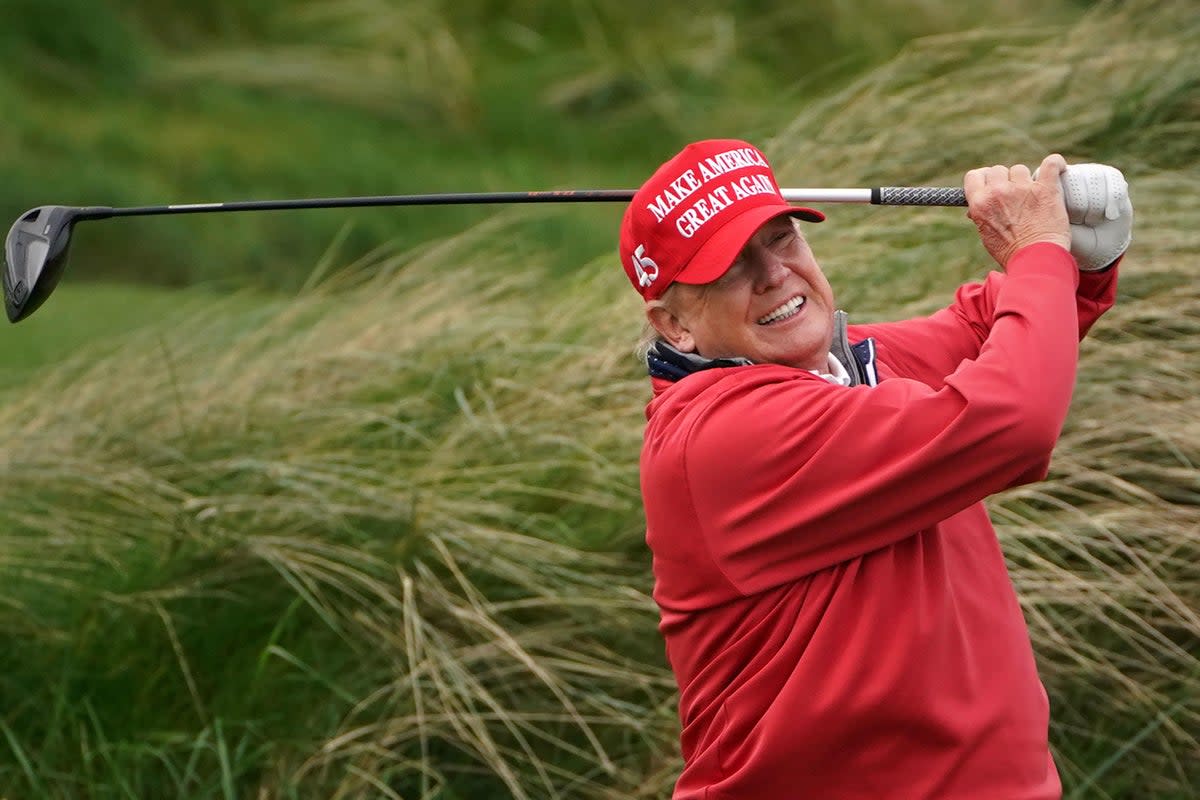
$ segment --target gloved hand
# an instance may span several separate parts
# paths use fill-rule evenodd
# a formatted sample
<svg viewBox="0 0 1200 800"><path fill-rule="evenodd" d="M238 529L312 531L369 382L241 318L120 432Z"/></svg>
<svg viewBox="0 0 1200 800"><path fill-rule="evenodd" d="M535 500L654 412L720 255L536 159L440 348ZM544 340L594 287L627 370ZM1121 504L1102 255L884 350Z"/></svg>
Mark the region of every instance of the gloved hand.
<svg viewBox="0 0 1200 800"><path fill-rule="evenodd" d="M1131 241L1133 213L1126 180L1118 169L1104 164L1087 163L1070 165L1060 178L1070 223L1071 235L1071 251L1081 271L1098 271L1112 264L1127 248Z"/></svg>

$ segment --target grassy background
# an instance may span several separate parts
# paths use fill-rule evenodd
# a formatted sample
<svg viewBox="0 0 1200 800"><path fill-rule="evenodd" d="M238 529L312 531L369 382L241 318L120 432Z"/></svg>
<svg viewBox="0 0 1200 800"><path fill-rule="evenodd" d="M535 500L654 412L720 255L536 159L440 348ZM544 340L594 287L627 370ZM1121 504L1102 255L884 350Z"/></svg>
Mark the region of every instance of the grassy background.
<svg viewBox="0 0 1200 800"><path fill-rule="evenodd" d="M136 205L282 197L632 186L698 131L758 139L777 132L804 98L894 54L913 35L952 31L977 22L973 13L947 2L904 3L873 0L780 3L666 2L657 4L654 25L630 17L626 4L585 0L562 3L348 0L242 3L97 3L84 0L9 0L0 9L0 48L10 69L0 88L6 126L0 136L0 209L11 219L33 204ZM345 225L344 253L348 261L391 239L412 245L445 235L488 216L485 208L302 212L113 221L78 231L75 277L117 276L168 286L215 280L293 290ZM591 210L544 222L538 232L564 270L611 248L610 228ZM996 22L1070 17L1073 4L1019 0L991 13Z"/></svg>
<svg viewBox="0 0 1200 800"><path fill-rule="evenodd" d="M0 487L0 797L667 797L678 768L673 687L656 632L637 492L636 459L647 387L630 355L639 309L611 256L619 208L266 213L81 225L66 282L34 317L0 336ZM688 139L737 134L762 143L787 184L955 183L970 165L1038 159L1047 151L1118 164L1130 179L1139 221L1118 304L1084 346L1080 385L1049 481L1002 495L991 504L1054 706L1052 737L1069 798L1192 798L1200 785L1200 407L1200 292L1195 281L1200 27L1190 3L1012 4L984 19L951 2L661 3L652 27L617 4L314 2L101 4L8 2L0 12L0 48L13 68L0 83L0 203L11 215L40 203L102 204L411 191L630 186ZM986 266L969 224L952 211L837 208L811 237L844 306L861 320L926 312Z"/></svg>

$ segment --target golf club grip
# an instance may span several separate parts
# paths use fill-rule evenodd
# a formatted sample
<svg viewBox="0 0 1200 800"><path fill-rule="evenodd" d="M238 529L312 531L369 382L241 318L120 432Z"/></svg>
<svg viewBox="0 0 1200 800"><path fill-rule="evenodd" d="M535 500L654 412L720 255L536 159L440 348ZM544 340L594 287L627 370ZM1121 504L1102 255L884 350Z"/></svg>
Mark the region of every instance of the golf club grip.
<svg viewBox="0 0 1200 800"><path fill-rule="evenodd" d="M871 204L882 205L925 206L954 206L967 207L964 189L955 187L879 187L872 190Z"/></svg>

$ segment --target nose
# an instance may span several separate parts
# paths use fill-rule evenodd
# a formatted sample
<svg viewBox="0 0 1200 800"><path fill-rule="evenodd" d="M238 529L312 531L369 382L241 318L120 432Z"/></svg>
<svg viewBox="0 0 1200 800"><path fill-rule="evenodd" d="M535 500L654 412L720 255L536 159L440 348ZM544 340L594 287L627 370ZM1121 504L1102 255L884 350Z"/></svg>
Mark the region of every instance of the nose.
<svg viewBox="0 0 1200 800"><path fill-rule="evenodd" d="M764 293L779 287L783 283L790 271L785 261L775 254L767 250L761 253L757 263L755 288L758 293Z"/></svg>

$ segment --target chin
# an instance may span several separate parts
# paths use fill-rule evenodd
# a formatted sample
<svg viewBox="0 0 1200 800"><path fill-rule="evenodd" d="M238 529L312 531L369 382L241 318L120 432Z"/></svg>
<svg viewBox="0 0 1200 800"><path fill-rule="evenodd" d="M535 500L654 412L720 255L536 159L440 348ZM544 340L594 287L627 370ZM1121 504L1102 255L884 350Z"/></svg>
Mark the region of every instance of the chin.
<svg viewBox="0 0 1200 800"><path fill-rule="evenodd" d="M763 359L764 361L801 369L816 369L825 370L827 365L828 346L823 349L809 345L801 347L776 348L770 351L770 355Z"/></svg>

